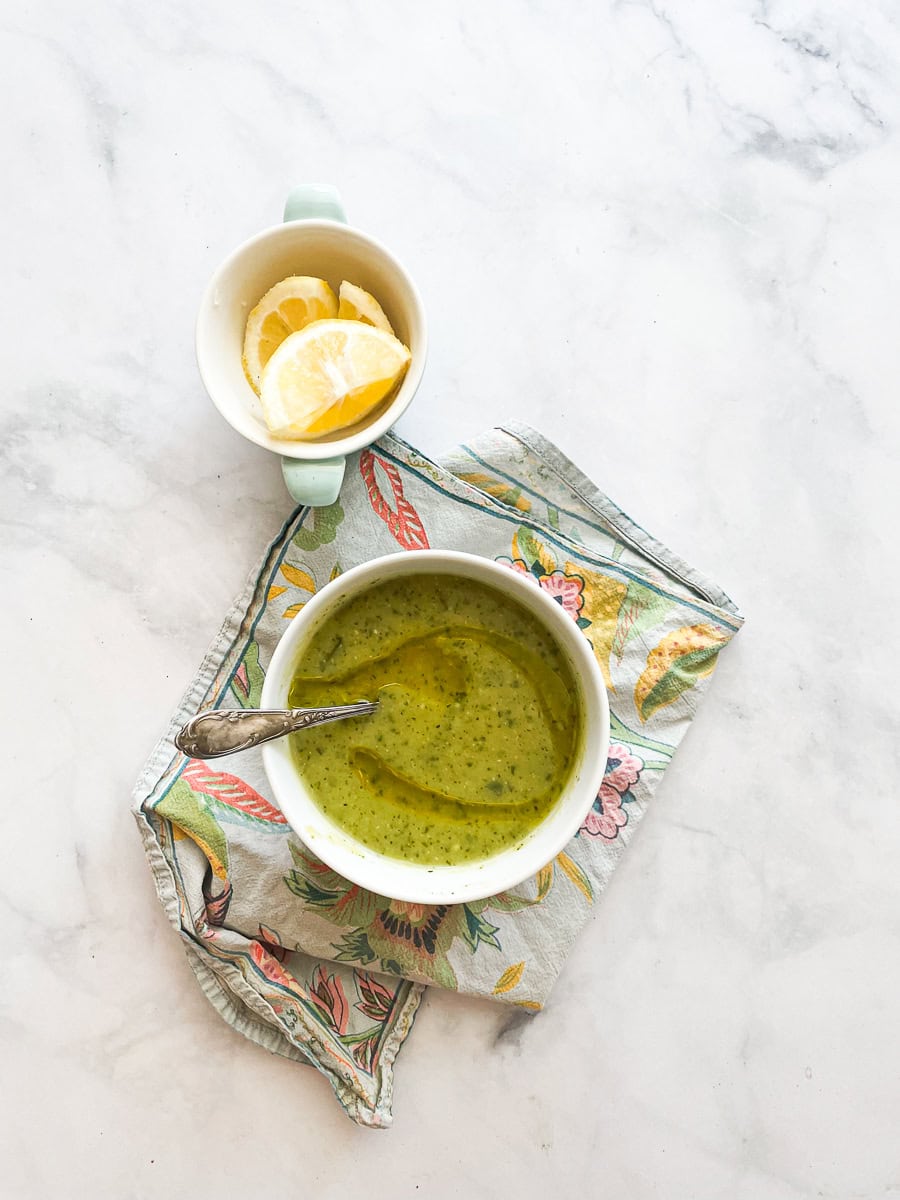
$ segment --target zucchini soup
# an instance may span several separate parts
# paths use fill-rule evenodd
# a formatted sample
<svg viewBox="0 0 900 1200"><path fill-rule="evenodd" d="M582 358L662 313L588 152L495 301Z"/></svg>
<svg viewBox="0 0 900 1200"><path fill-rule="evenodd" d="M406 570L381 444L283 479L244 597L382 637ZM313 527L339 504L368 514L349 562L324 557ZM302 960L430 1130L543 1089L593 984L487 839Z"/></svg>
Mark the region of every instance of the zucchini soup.
<svg viewBox="0 0 900 1200"><path fill-rule="evenodd" d="M482 859L516 845L548 815L565 788L579 754L583 722L580 688L572 665L545 626L522 605L497 588L458 576L421 574L384 581L358 593L330 612L307 639L293 672L289 696L291 707L319 707L368 699L380 702L374 716L317 726L291 736L292 758L313 802L340 827L370 848L392 857L423 864L457 864Z"/></svg>

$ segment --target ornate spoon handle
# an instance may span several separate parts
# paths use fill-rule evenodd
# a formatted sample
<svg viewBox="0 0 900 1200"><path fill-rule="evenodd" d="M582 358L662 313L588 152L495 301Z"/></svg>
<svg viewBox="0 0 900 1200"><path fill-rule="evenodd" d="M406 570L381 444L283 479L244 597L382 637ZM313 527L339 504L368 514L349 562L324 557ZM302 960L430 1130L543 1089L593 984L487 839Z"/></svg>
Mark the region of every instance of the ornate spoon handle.
<svg viewBox="0 0 900 1200"><path fill-rule="evenodd" d="M360 701L352 704L322 708L281 710L214 710L197 715L185 724L175 737L175 743L179 750L191 757L203 759L213 758L250 748L267 741L311 726L356 716L369 715L377 710L377 702Z"/></svg>

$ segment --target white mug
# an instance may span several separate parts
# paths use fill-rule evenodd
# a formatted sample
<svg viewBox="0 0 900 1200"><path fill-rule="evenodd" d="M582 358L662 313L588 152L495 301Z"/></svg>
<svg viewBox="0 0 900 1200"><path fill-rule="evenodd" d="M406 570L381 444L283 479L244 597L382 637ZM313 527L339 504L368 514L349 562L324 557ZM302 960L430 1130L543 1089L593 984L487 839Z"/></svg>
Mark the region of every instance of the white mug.
<svg viewBox="0 0 900 1200"><path fill-rule="evenodd" d="M426 318L418 290L405 269L380 242L348 225L337 190L327 185L309 185L293 189L286 202L283 224L263 231L236 248L217 269L203 294L196 326L196 351L201 378L213 402L232 427L257 444L280 454L286 486L297 503L318 506L333 503L339 494L347 455L368 445L387 431L408 408L423 374L427 348ZM410 348L411 360L402 384L388 406L345 433L340 432L328 439L306 442L273 437L265 424L260 401L247 380L242 365L243 338L248 314L269 288L292 274L325 278L336 293L345 279L376 296L400 341Z"/></svg>

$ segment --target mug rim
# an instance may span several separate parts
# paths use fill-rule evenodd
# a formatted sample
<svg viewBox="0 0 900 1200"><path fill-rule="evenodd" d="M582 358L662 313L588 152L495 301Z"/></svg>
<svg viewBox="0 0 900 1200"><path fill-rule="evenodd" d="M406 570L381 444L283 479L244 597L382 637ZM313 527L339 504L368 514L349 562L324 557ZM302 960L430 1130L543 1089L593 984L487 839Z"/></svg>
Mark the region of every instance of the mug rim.
<svg viewBox="0 0 900 1200"><path fill-rule="evenodd" d="M419 289L403 264L382 241L351 224L324 218L303 218L269 226L234 247L219 263L203 290L195 323L195 353L199 372L206 392L219 413L235 431L252 442L285 458L307 461L319 461L348 455L376 441L392 427L407 410L419 387L426 363L428 346L427 318ZM420 330L407 372L393 400L378 418L354 434L338 439L309 442L273 437L258 421L237 422L227 404L217 396L207 358L209 351L202 326L210 310L214 308L216 290L240 257L261 243L272 240L297 227L312 228L318 227L338 231L366 244L384 257L402 278L409 291Z"/></svg>
<svg viewBox="0 0 900 1200"><path fill-rule="evenodd" d="M266 671L260 704L264 708L287 707L287 694L277 677L290 670L304 641L336 606L383 579L405 574L425 573L443 563L442 573L476 578L522 599L565 652L580 687L583 743L571 777L550 812L517 844L479 861L450 865L417 863L380 854L336 824L316 805L294 763L288 739L273 740L262 747L263 766L277 803L302 843L337 873L370 891L409 903L459 903L489 897L525 882L559 854L573 838L596 797L605 771L610 735L610 715L605 683L590 642L551 596L494 560L464 552L427 550L387 554L352 568L314 594L282 634Z"/></svg>

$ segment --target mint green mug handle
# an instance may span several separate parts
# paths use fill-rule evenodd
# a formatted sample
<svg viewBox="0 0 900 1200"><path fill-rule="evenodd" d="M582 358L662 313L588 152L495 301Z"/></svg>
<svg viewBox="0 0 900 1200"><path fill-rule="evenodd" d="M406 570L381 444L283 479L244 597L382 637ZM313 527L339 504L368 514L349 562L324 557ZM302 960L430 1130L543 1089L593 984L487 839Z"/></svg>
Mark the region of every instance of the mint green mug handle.
<svg viewBox="0 0 900 1200"><path fill-rule="evenodd" d="M319 460L301 460L282 456L282 470L286 486L293 499L301 505L317 507L330 505L337 500L344 476L346 459L342 456Z"/></svg>
<svg viewBox="0 0 900 1200"><path fill-rule="evenodd" d="M339 456L316 461L282 457L282 469L285 483L293 499L299 504L316 507L330 505L337 500L345 472L345 457ZM346 215L337 189L329 185L302 185L291 190L285 203L284 222L308 219L326 219L346 223Z"/></svg>
<svg viewBox="0 0 900 1200"><path fill-rule="evenodd" d="M325 219L337 221L346 224L347 219L339 193L334 186L323 184L311 184L294 187L288 195L285 205L283 218L284 222L307 219Z"/></svg>

